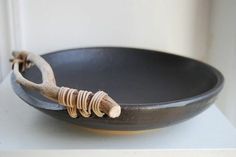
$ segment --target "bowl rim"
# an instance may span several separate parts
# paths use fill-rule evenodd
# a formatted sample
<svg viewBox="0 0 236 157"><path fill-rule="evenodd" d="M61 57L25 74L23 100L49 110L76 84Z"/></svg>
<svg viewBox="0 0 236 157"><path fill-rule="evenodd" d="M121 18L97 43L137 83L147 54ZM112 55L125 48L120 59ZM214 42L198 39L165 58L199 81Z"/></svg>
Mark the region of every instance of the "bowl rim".
<svg viewBox="0 0 236 157"><path fill-rule="evenodd" d="M208 64L198 60L184 56L179 55L164 51L149 49L129 47L107 46L97 46L93 47L82 47L78 48L66 49L50 52L42 54L41 56L44 57L51 55L55 55L55 54L64 52L80 50L85 49L126 49L132 50L145 51L145 53L159 53L167 55L171 55L173 56L182 58L196 62L205 66L212 71L215 76L216 80L216 84L210 89L200 94L193 96L185 98L177 99L177 100L161 102L153 103L119 103L122 107L123 108L132 110L141 109L145 109L149 108L156 109L164 108L179 107L206 99L213 96L214 95L218 94L222 89L224 85L224 77L221 72L212 66ZM33 105L33 104L28 101L25 100L24 96L18 96L22 99L31 105L39 108L51 110L62 110L66 109L64 107L60 107L57 103L52 102L48 102L41 100L37 99L37 98L30 95L25 92L23 88L19 85L21 89L20 93L21 92L25 93L24 95L28 95L33 101L37 101L39 103L46 103L56 105L55 109L50 107L48 108ZM12 73L11 82L13 83L11 83L14 89L19 91L20 89L16 89L16 82L14 77ZM18 95L19 93L15 91Z"/></svg>

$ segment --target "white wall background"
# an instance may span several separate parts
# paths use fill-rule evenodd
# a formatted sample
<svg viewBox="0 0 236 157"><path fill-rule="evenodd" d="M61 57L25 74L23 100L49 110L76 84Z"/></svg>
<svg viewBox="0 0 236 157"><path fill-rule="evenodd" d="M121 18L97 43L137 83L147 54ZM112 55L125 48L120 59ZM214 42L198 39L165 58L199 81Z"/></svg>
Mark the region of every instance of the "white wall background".
<svg viewBox="0 0 236 157"><path fill-rule="evenodd" d="M139 47L153 49L160 49L176 53L201 59L205 58L207 40L209 5L207 0L183 0L179 1L167 0L114 0L98 0L100 1L89 0L21 0L20 6L21 30L21 39L22 44L21 48L40 53L61 49L76 47L93 46L126 46Z"/></svg>
<svg viewBox="0 0 236 157"><path fill-rule="evenodd" d="M224 0L226 1L218 0L214 0L212 6L212 13L210 27L210 31L209 38L210 36L209 55L208 62L219 69L224 74L225 78L225 85L222 93L217 102L217 103L220 108L234 124L236 127L236 0Z"/></svg>
<svg viewBox="0 0 236 157"><path fill-rule="evenodd" d="M0 0L0 32L3 33L4 41L9 43L0 42L1 45L8 45L1 49L0 55L2 62L1 67L4 71L8 71L10 66L7 62L10 50L26 50L41 54L56 50L79 47L96 46L125 46L161 50L186 56L205 61L214 65L224 72L226 79L226 88L220 97L218 102L219 106L230 119L236 123L235 112L235 107L233 101L235 91L235 73L232 67L235 66L235 49L236 45L235 38L235 19L233 15L236 15L235 1L222 1L218 0L214 1L208 0L102 0L7 0Z"/></svg>
<svg viewBox="0 0 236 157"><path fill-rule="evenodd" d="M10 36L9 21L8 15L7 2L6 0L0 0L0 81L1 83L1 79L8 73L9 73L10 68L9 61L10 53L9 53L11 50Z"/></svg>

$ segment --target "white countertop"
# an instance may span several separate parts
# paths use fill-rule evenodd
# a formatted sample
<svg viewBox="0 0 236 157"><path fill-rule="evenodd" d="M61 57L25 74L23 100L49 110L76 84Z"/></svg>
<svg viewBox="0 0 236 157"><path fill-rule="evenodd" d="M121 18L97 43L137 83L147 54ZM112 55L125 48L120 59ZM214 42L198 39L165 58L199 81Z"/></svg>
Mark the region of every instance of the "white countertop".
<svg viewBox="0 0 236 157"><path fill-rule="evenodd" d="M153 130L138 134L126 135L114 135L102 134L89 131L75 125L60 121L44 114L28 105L15 95L11 87L9 74L8 77L1 83L0 88L0 150L19 149L65 149L69 148L74 149L118 149L116 148L125 149L197 149L201 148L205 149L220 148L222 149L227 148L236 148L236 129L232 125L218 109L214 104L208 109L202 113L188 121L166 128Z"/></svg>

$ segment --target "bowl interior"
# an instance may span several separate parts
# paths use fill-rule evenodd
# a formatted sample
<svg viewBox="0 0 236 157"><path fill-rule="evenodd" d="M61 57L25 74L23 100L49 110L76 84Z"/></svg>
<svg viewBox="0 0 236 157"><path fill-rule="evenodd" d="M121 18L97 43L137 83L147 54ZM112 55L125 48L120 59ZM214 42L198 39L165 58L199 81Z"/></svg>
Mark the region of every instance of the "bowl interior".
<svg viewBox="0 0 236 157"><path fill-rule="evenodd" d="M104 90L119 103L128 105L139 104L160 103L179 100L194 97L210 90L217 84L217 78L210 66L191 59L165 53L146 50L125 48L87 48L81 49L68 50L47 54L43 56L52 67L55 75L58 86L65 86L73 88L90 90L94 92L98 90ZM41 74L35 66L25 71L23 75L30 80L39 83L41 82ZM51 102L35 92L32 92L26 91L32 96L44 101Z"/></svg>

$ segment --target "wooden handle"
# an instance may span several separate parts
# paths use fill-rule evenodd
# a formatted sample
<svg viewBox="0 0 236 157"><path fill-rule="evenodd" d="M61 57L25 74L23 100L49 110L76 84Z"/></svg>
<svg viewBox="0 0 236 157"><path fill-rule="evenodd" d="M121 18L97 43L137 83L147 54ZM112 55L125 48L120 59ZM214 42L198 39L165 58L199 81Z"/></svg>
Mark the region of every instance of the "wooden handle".
<svg viewBox="0 0 236 157"><path fill-rule="evenodd" d="M31 53L23 51L19 51L21 52L13 52L14 59L11 59L13 68L13 72L16 78L16 81L23 86L31 90L35 90L41 93L41 94L49 99L54 101L58 103L58 95L60 88L56 84L55 76L51 67L41 56ZM120 106L111 98L111 97L107 96L102 99L99 107L101 112L102 112L108 115L109 117L114 118L119 117L121 110ZM31 64L35 64L39 69L42 74L42 83L38 84L30 81L23 77L21 73L23 71L27 68L29 68ZM74 92L73 94L72 101L75 102L77 98L78 93ZM95 94L91 93L88 98L89 102Z"/></svg>

